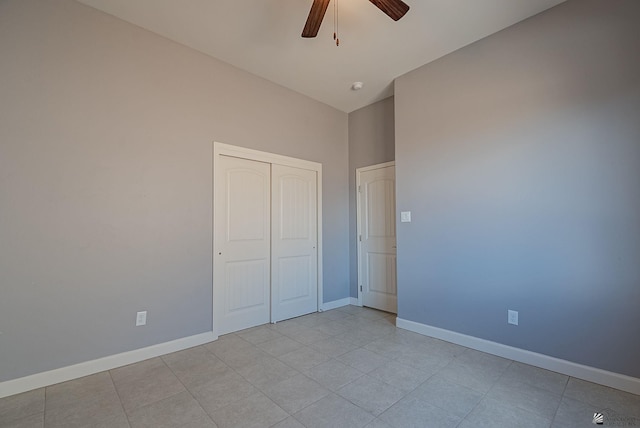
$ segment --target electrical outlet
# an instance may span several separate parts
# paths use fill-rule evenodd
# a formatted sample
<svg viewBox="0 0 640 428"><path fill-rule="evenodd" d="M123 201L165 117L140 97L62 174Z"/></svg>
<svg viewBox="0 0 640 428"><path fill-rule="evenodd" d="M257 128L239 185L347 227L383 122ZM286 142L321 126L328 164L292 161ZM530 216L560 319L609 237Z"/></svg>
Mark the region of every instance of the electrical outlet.
<svg viewBox="0 0 640 428"><path fill-rule="evenodd" d="M141 312L137 312L136 321L136 326L141 326L146 325L147 311L139 311Z"/></svg>
<svg viewBox="0 0 640 428"><path fill-rule="evenodd" d="M411 212L409 211L405 211L401 212L401 222L411 222Z"/></svg>
<svg viewBox="0 0 640 428"><path fill-rule="evenodd" d="M508 310L508 323L514 325L518 325L518 311L510 310Z"/></svg>

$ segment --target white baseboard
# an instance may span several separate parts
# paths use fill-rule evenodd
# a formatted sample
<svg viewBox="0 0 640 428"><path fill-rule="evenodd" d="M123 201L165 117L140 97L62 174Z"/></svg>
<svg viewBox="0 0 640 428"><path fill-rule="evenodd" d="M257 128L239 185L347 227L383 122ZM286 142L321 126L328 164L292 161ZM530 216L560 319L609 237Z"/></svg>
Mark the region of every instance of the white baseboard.
<svg viewBox="0 0 640 428"><path fill-rule="evenodd" d="M592 367L521 349L475 337L403 319L397 317L395 326L414 332L498 356L563 374L640 395L640 379Z"/></svg>
<svg viewBox="0 0 640 428"><path fill-rule="evenodd" d="M8 381L0 382L0 398L67 381L123 366L200 345L213 341L218 338L212 331L196 335L117 354L73 365L39 373Z"/></svg>
<svg viewBox="0 0 640 428"><path fill-rule="evenodd" d="M359 306L360 306L358 298L350 297L350 305Z"/></svg>
<svg viewBox="0 0 640 428"><path fill-rule="evenodd" d="M349 297L341 299L323 303L320 310L325 311L330 310L349 305L350 303L350 299Z"/></svg>

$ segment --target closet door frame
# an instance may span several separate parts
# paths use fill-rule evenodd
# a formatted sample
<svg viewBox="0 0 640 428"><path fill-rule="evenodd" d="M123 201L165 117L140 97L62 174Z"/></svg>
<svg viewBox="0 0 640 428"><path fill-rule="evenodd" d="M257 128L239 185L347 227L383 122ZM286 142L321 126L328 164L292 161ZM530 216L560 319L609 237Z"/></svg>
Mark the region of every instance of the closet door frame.
<svg viewBox="0 0 640 428"><path fill-rule="evenodd" d="M322 164L315 162L290 157L227 144L213 141L213 165L212 184L213 196L212 219L212 233L213 237L212 248L213 265L212 280L212 296L215 295L215 289L216 285L214 281L216 265L216 252L219 245L216 238L215 231L215 204L218 199L216 193L215 181L221 179L217 175L221 169L218 164L221 155L257 161L267 163L287 166L315 171L317 174L317 277L318 311L322 310L323 306L323 269L322 256L323 252L322 233ZM218 328L215 324L215 304L212 300L212 330L215 334Z"/></svg>

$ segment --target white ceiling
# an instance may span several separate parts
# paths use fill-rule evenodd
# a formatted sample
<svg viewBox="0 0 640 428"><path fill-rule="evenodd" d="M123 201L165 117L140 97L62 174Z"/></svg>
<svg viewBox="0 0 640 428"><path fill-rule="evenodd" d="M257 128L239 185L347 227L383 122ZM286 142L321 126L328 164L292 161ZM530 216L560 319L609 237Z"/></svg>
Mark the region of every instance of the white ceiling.
<svg viewBox="0 0 640 428"><path fill-rule="evenodd" d="M395 22L366 0L332 0L317 38L305 39L300 37L312 0L78 0L84 3L269 80L332 106L345 112L350 112L393 94L393 80L400 75L560 3L565 0L403 0L412 7L402 20ZM339 26L340 48L333 41L333 5L339 1ZM356 92L349 89L354 81L364 81L364 88Z"/></svg>

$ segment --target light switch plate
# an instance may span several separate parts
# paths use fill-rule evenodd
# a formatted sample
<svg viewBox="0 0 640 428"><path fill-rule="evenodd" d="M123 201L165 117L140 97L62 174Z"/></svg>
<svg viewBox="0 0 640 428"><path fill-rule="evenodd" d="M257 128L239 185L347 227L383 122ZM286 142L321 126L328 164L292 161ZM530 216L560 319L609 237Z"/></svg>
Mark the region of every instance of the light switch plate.
<svg viewBox="0 0 640 428"><path fill-rule="evenodd" d="M146 325L147 317L147 311L141 311L136 313L136 326L141 326Z"/></svg>
<svg viewBox="0 0 640 428"><path fill-rule="evenodd" d="M411 222L411 212L409 211L405 211L401 212L401 222Z"/></svg>

